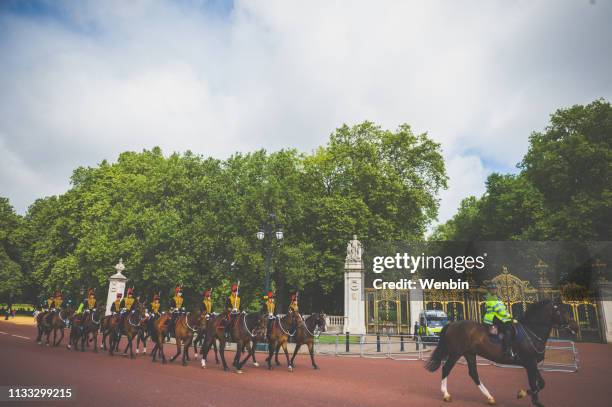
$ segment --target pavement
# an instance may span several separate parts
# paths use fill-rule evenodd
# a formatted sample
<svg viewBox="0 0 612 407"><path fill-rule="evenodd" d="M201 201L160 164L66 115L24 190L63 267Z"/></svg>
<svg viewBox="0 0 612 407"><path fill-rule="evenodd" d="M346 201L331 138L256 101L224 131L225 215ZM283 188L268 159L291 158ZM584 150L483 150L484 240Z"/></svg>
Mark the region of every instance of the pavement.
<svg viewBox="0 0 612 407"><path fill-rule="evenodd" d="M141 354L134 360L118 355L111 357L105 352L93 353L91 347L84 352L65 349L65 341L58 347L39 346L35 343L36 327L4 322L0 322L0 386L65 386L73 389L75 396L72 401L0 402L0 406L56 406L68 405L83 406L203 406L208 407L299 406L445 406L440 390L440 371L432 374L424 370L422 361L404 361L350 357L317 356L318 370L311 369L308 355L299 355L295 372L289 373L284 365L270 370L245 365L243 374L223 371L210 353L208 368L202 369L198 360L193 359L185 368L179 361L166 364L152 363L150 356ZM547 385L540 394L542 403L547 406L610 406L612 397L612 345L577 344L580 357L580 370L576 373L542 372ZM479 375L500 406L531 406L529 399L517 400L516 391L527 386L526 373L521 369L508 369L491 366L479 366ZM454 406L485 406L485 399L468 375L466 366L458 364L449 377L448 384ZM166 355L173 355L176 349L173 345L165 345ZM234 353L227 352L226 359L231 362ZM263 364L263 357L258 353L258 361Z"/></svg>

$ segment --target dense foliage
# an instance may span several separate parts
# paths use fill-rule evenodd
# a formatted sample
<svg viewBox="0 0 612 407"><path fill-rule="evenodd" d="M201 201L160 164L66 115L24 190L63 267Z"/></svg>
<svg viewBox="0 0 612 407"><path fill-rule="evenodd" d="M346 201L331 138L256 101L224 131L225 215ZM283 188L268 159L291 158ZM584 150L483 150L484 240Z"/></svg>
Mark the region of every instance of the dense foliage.
<svg viewBox="0 0 612 407"><path fill-rule="evenodd" d="M289 290L302 289L302 307L306 310L342 311L342 296L327 293L342 293L343 267L347 240L355 233L367 245L369 241L388 239L412 240L423 238L427 227L437 215L439 189L446 187L446 175L439 145L431 141L425 134L415 135L406 124L394 131L386 131L367 121L354 127L342 126L331 135L328 145L308 155L294 151L238 153L223 161L186 152L165 157L158 147L150 151L122 153L114 164L104 161L95 167L75 169L71 189L62 195L36 200L23 219L15 214L6 199L1 202L0 263L3 280L2 295L10 292L31 298L61 288L67 296L77 299L82 289L91 286L104 295L112 266L122 257L126 267L126 275L139 294L147 296L159 291L166 300L176 284L183 284L188 302L193 304L205 288L212 287L217 306L221 304L232 280L240 279L243 303L254 309L262 293L264 278L264 256L261 243L254 235L270 212L276 213L286 237L274 243L273 284L284 308ZM31 287L29 293L20 292L18 287Z"/></svg>
<svg viewBox="0 0 612 407"><path fill-rule="evenodd" d="M437 228L431 239L438 240L561 240L565 241L612 240L612 106L604 100L597 100L588 105L559 110L551 116L550 124L543 133L533 133L530 138L529 150L519 165L520 173L515 175L492 174L488 177L485 194L480 199L472 196L463 200L457 213L452 219Z"/></svg>

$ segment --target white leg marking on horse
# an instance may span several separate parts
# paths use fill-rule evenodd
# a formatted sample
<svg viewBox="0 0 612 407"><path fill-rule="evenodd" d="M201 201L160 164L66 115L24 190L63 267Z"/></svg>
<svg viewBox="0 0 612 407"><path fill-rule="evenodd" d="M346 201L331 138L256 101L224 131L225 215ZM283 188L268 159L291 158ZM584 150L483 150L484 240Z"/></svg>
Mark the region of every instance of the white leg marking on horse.
<svg viewBox="0 0 612 407"><path fill-rule="evenodd" d="M140 353L139 352L139 349L136 349L136 354Z"/></svg>
<svg viewBox="0 0 612 407"><path fill-rule="evenodd" d="M146 353L146 347L143 348L143 353L147 354Z"/></svg>
<svg viewBox="0 0 612 407"><path fill-rule="evenodd" d="M202 368L205 368L206 366L206 362L204 358L201 359L201 364Z"/></svg>
<svg viewBox="0 0 612 407"><path fill-rule="evenodd" d="M449 397L450 397L450 395L447 390L447 378L443 378L441 382L441 390L443 393L445 399Z"/></svg>
<svg viewBox="0 0 612 407"><path fill-rule="evenodd" d="M479 386L478 384L478 386L481 391L487 398L487 399L491 399L493 398L492 396L482 382L482 380Z"/></svg>

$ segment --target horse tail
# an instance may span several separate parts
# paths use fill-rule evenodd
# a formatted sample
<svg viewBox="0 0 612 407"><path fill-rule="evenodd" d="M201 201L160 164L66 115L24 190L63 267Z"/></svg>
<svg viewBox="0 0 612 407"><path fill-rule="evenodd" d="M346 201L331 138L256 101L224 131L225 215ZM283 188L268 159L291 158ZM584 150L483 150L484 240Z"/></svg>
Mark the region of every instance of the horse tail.
<svg viewBox="0 0 612 407"><path fill-rule="evenodd" d="M424 367L431 372L435 372L440 366L443 360L447 358L449 354L448 350L447 341L446 337L445 337L448 326L447 324L442 330L440 334L440 338L438 344L429 360Z"/></svg>

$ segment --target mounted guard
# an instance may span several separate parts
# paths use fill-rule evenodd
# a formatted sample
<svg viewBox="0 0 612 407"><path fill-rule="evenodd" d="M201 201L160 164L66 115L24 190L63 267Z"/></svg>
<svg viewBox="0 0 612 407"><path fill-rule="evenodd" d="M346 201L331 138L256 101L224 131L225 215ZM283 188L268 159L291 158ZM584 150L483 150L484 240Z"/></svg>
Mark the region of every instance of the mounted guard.
<svg viewBox="0 0 612 407"><path fill-rule="evenodd" d="M210 318L209 317L212 312L212 301L211 296L212 292L212 288L208 288L210 289L205 290L203 294L203 299L200 305L200 311L206 315L206 319Z"/></svg>
<svg viewBox="0 0 612 407"><path fill-rule="evenodd" d="M133 313L135 310L135 305L136 301L134 297L133 296L133 287L129 288L128 289L126 298L124 298L121 304L121 309L122 313Z"/></svg>
<svg viewBox="0 0 612 407"><path fill-rule="evenodd" d="M483 319L483 323L487 326L492 334L496 335L495 326L502 334L502 343L504 356L512 358L513 354L511 343L513 336L513 321L512 317L507 310L505 305L497 296L498 292L497 287L494 282L487 285L486 308L486 312Z"/></svg>
<svg viewBox="0 0 612 407"><path fill-rule="evenodd" d="M263 295L262 313L267 315L268 318L267 323L267 327L266 331L267 333L266 338L269 342L273 323L276 316L276 306L273 292L269 291L264 297Z"/></svg>
<svg viewBox="0 0 612 407"><path fill-rule="evenodd" d="M231 329L235 322L240 312L240 307L239 286L240 282L237 283L232 284L230 296L226 299L226 316L225 335L228 341L229 340Z"/></svg>
<svg viewBox="0 0 612 407"><path fill-rule="evenodd" d="M297 291L293 293L292 292L288 311L289 313L293 313L295 314L295 318L293 318L293 321L291 327L291 332L295 332L295 331L297 327L297 321L302 319L300 314L299 313L298 298L299 294L299 290L295 290Z"/></svg>
<svg viewBox="0 0 612 407"><path fill-rule="evenodd" d="M91 312L95 309L96 305L96 303L95 292L93 288L89 288L88 291L88 296L83 301L80 305L76 313L79 314L83 313L87 314Z"/></svg>
<svg viewBox="0 0 612 407"><path fill-rule="evenodd" d="M184 301L182 289L179 285L175 289L175 295L171 299L170 303L171 317L168 333L169 337L171 333L174 336L174 329L177 318L185 313L185 309L183 305Z"/></svg>
<svg viewBox="0 0 612 407"><path fill-rule="evenodd" d="M116 294L116 298L111 305L110 312L111 310L112 315L117 315L119 314L121 310L122 295L123 294L119 292Z"/></svg>

